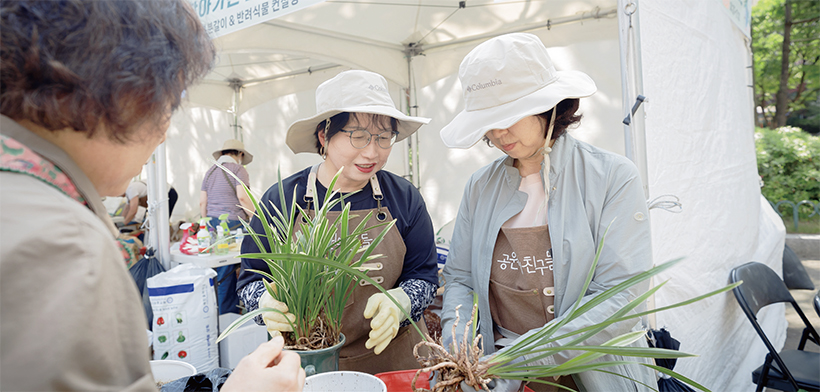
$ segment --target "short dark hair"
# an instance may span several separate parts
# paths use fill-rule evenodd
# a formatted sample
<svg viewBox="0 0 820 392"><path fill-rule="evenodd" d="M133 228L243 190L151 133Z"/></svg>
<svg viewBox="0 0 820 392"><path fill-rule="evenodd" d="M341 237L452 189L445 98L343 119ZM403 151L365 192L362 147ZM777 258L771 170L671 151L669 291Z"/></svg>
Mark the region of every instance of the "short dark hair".
<svg viewBox="0 0 820 392"><path fill-rule="evenodd" d="M226 149L228 150L223 150L221 151L221 155L239 155L241 152L239 150L231 149Z"/></svg>
<svg viewBox="0 0 820 392"><path fill-rule="evenodd" d="M164 122L180 104L183 91L202 77L211 69L215 55L215 49L190 4L183 0L127 0L105 1L69 0L33 0L23 1L1 0L0 15L2 43L0 69L0 113L17 120L28 120L51 131L70 128L91 136L104 124L110 139L122 143L130 141L134 129L146 121Z"/></svg>
<svg viewBox="0 0 820 392"><path fill-rule="evenodd" d="M555 123L552 135L550 140L554 140L565 134L567 129L572 126L576 126L584 116L576 113L579 108L579 98L572 98L560 101L555 108L536 115L545 120L544 135L545 138L552 114L552 110L557 109ZM492 147L491 141L485 135L483 138L487 145Z"/></svg>
<svg viewBox="0 0 820 392"><path fill-rule="evenodd" d="M582 118L582 114L575 114L579 108L580 99L576 98L566 99L559 102L555 108L543 113L536 115L546 120L544 123L548 125L552 115L552 110L557 110L551 140L554 140L565 134L567 129L578 124ZM545 127L544 135L546 138L547 127Z"/></svg>
<svg viewBox="0 0 820 392"><path fill-rule="evenodd" d="M377 122L381 128L387 129L389 127L395 135L398 133L398 120L390 116L367 113L356 113L357 117L368 119L372 122ZM330 118L330 126L325 135L325 140L328 141L335 135L343 129L347 124L350 119L351 112L343 112L335 115ZM317 126L314 132L314 136L316 137L316 143L317 153L321 151L322 145L318 137L319 132L324 130L325 124L327 120L322 120Z"/></svg>

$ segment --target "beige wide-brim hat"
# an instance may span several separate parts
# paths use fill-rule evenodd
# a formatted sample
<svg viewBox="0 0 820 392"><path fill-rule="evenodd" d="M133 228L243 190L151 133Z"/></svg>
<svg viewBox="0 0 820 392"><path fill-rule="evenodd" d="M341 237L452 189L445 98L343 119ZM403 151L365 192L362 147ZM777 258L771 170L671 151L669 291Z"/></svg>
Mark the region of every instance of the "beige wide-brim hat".
<svg viewBox="0 0 820 392"><path fill-rule="evenodd" d="M439 132L445 145L452 148L470 148L490 130L508 128L525 117L546 112L565 99L591 96L597 89L593 80L585 73L578 71L556 71L544 45L537 36L527 33L512 33L495 37L478 45L463 59L459 69L459 78L461 82L465 109Z"/></svg>
<svg viewBox="0 0 820 392"><path fill-rule="evenodd" d="M243 152L244 154L241 164L246 165L253 161L253 155L248 152L244 147L244 145L241 141L234 139L229 139L224 142L222 148L217 150L212 153L213 157L218 160L224 150L235 150Z"/></svg>
<svg viewBox="0 0 820 392"><path fill-rule="evenodd" d="M286 143L294 153L308 152L317 153L315 130L318 124L327 119L342 112L375 114L388 116L398 120L398 133L396 141L400 141L408 137L418 130L423 125L429 123L430 119L426 118L409 116L396 109L395 105L389 94L386 78L376 73L360 70L350 70L342 72L318 86L316 92L316 102L317 114L311 117L298 120L289 127L286 138Z"/></svg>

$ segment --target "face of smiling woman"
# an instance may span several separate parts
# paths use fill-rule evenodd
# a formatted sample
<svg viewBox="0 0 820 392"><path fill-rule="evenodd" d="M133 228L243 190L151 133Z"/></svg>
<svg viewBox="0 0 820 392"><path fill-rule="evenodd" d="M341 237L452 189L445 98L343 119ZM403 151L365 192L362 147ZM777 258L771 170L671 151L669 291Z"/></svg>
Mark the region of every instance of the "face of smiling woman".
<svg viewBox="0 0 820 392"><path fill-rule="evenodd" d="M328 186L330 181L340 168L345 167L336 184L336 189L345 192L349 192L361 189L366 185L371 177L386 164L389 155L392 150L392 146L386 149L379 146L376 140L378 135L383 132L390 131L389 127L385 129L381 123L390 123L386 121L371 121L369 117L353 113L349 118L348 123L343 127L343 131L351 131L359 129L367 130L372 136L370 143L362 149L355 148L351 143L349 133L345 132L339 132L332 136L330 140L326 139L323 130L318 133L319 140L326 149L327 157L319 170L318 178L323 185Z"/></svg>

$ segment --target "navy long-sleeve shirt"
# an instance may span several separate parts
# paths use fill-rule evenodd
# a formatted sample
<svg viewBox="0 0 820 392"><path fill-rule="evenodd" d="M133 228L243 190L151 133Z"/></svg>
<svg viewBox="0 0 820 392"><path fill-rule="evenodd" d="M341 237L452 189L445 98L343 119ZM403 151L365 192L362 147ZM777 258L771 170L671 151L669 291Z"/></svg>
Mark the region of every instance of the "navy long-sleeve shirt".
<svg viewBox="0 0 820 392"><path fill-rule="evenodd" d="M434 299L435 291L438 286L435 238L432 223L422 196L410 182L394 174L382 170L376 173L384 197L381 201L382 207L386 207L397 222L391 230L398 230L407 248L401 273L396 285L402 287L411 299L411 314L414 320L418 320L424 310ZM257 259L242 259L237 291L248 310L256 310L258 299L264 290L260 275L247 269L268 270L264 261ZM308 208L304 198L310 167L282 180L286 205L290 207L295 187L297 203L303 208ZM358 192L345 197L345 202L351 203L351 210L360 210L377 208L377 204L369 184ZM270 210L271 203L280 209L279 182L270 187L259 201ZM246 235L241 248L241 253L258 253L259 249L251 237ZM316 186L316 194L311 208L317 208L315 203L323 201L327 190L318 180ZM258 233L265 232L259 217L254 217L250 223L253 230ZM333 210L341 210L341 205L337 205ZM261 317L256 321L261 323Z"/></svg>

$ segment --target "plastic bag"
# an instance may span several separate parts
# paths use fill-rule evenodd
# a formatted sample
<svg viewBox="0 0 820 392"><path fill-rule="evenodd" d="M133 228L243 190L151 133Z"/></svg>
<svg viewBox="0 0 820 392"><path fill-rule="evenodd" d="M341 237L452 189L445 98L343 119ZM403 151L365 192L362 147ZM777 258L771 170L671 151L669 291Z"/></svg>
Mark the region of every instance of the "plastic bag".
<svg viewBox="0 0 820 392"><path fill-rule="evenodd" d="M182 264L146 280L147 288L153 312L153 344L155 360L172 359L186 362L194 366L198 371L206 372L219 367L218 347L216 341L218 334L218 310L216 306L216 294L214 288L214 280L216 273L213 269L200 267L192 264Z"/></svg>
<svg viewBox="0 0 820 392"><path fill-rule="evenodd" d="M161 392L183 392L206 391L218 391L227 380L228 376L232 373L230 369L222 368L217 368L205 373L199 373L195 375L178 379L161 386Z"/></svg>
<svg viewBox="0 0 820 392"><path fill-rule="evenodd" d="M141 295L148 323L148 329L152 329L152 324L153 314L149 296L146 283L147 279L166 271L156 256L153 249L147 249L145 256L132 266L129 270L134 280Z"/></svg>

